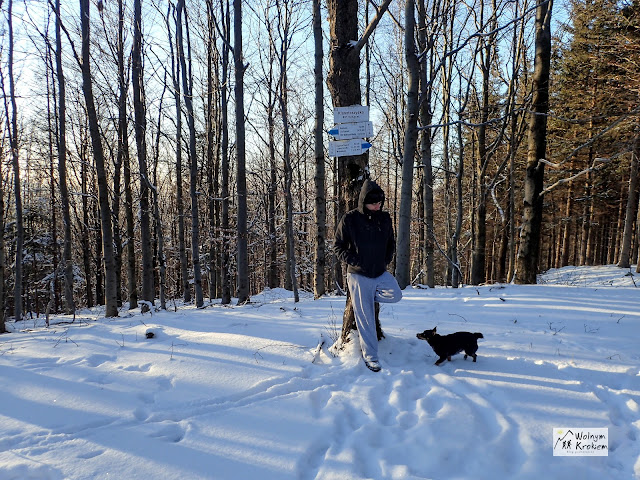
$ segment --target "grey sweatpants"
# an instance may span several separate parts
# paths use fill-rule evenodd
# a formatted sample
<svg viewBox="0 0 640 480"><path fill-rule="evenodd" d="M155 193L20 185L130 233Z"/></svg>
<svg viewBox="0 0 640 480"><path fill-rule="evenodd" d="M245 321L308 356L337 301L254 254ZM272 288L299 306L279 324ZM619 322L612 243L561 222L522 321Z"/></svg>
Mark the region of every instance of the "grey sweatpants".
<svg viewBox="0 0 640 480"><path fill-rule="evenodd" d="M378 361L378 342L375 321L375 302L384 303L396 303L402 298L402 292L394 276L389 271L376 278L370 278L362 275L351 273L347 273L347 281L351 296L356 324L358 330L363 358L367 361Z"/></svg>

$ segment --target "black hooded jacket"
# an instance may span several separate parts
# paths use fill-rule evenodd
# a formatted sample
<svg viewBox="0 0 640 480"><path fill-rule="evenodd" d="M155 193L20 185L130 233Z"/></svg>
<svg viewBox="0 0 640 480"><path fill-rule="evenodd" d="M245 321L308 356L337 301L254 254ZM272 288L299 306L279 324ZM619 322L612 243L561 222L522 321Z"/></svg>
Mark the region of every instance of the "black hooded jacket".
<svg viewBox="0 0 640 480"><path fill-rule="evenodd" d="M347 272L360 274L371 278L375 278L383 274L391 261L395 250L395 238L391 218L388 212L382 211L370 211L365 206L365 197L370 194L376 195L382 199L382 206L384 206L384 192L374 181L367 179L363 185L360 194L357 208L346 213L339 222L335 237L335 250L339 259L348 265Z"/></svg>

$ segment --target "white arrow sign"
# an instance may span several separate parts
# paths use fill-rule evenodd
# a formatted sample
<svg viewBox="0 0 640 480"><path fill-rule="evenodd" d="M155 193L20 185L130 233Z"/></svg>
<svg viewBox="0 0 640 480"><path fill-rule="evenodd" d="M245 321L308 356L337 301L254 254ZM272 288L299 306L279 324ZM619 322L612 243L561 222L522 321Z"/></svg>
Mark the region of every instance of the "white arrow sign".
<svg viewBox="0 0 640 480"><path fill-rule="evenodd" d="M346 140L350 139L372 137L373 135L373 123L369 121L365 122L351 123L344 123L336 125L330 130L327 132L337 140Z"/></svg>
<svg viewBox="0 0 640 480"><path fill-rule="evenodd" d="M329 141L329 156L332 157L353 156L362 154L372 146L371 144L361 139L349 139L351 140L333 141Z"/></svg>
<svg viewBox="0 0 640 480"><path fill-rule="evenodd" d="M369 120L369 107L360 105L354 105L346 107L334 107L334 123L344 123L361 122L365 122Z"/></svg>

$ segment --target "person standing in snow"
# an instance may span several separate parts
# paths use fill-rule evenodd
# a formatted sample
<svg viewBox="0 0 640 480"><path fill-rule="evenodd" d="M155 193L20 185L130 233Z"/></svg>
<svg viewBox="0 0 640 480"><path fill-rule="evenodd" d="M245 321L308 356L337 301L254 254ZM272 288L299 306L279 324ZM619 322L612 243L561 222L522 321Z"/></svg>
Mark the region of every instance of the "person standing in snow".
<svg viewBox="0 0 640 480"><path fill-rule="evenodd" d="M366 179L359 194L358 207L346 213L339 222L335 236L335 250L338 258L347 265L347 282L353 305L355 321L359 335L363 359L369 369L376 372L381 370L378 355L378 341L375 320L375 302L384 303L396 303L402 298L402 293L396 280L387 270L395 252L395 239L391 217L388 212L382 210L385 198L384 191L372 180Z"/></svg>

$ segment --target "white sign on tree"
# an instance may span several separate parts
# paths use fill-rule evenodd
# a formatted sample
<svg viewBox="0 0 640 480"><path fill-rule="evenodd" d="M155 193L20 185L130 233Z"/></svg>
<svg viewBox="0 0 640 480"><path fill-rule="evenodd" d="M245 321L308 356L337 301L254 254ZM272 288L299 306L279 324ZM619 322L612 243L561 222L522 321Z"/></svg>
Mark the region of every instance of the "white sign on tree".
<svg viewBox="0 0 640 480"><path fill-rule="evenodd" d="M336 139L329 142L329 156L334 157L361 155L371 147L370 143L365 141L364 138L373 136L373 124L369 120L369 106L353 105L346 107L335 107L334 112L334 127L328 133Z"/></svg>
<svg viewBox="0 0 640 480"><path fill-rule="evenodd" d="M360 155L367 151L371 146L371 144L361 139L349 139L351 140L331 141L329 143L329 156L332 157L351 156Z"/></svg>
<svg viewBox="0 0 640 480"><path fill-rule="evenodd" d="M337 140L347 140L357 138L365 138L373 136L373 123L369 121L364 122L336 124L328 133L333 136Z"/></svg>
<svg viewBox="0 0 640 480"><path fill-rule="evenodd" d="M364 122L369 120L369 107L360 105L354 105L346 107L334 107L334 123L345 123Z"/></svg>

